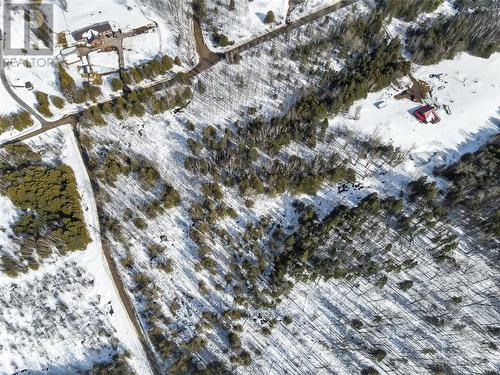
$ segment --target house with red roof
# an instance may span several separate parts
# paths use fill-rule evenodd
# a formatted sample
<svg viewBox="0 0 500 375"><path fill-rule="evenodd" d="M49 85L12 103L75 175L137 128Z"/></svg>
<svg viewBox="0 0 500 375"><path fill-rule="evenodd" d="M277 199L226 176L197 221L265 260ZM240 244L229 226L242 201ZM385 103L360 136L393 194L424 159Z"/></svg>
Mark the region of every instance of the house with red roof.
<svg viewBox="0 0 500 375"><path fill-rule="evenodd" d="M433 124L437 123L441 120L436 111L436 108L430 105L426 104L426 105L419 107L414 113L415 117L421 122L426 123L433 123Z"/></svg>

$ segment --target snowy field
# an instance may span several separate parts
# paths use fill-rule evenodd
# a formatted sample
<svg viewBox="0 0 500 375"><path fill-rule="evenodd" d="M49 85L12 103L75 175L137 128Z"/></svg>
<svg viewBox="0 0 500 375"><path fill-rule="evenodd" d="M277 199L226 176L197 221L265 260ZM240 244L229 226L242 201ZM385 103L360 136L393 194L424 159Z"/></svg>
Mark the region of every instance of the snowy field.
<svg viewBox="0 0 500 375"><path fill-rule="evenodd" d="M289 10L288 21L292 21L303 17L309 14L320 10L328 6L333 5L339 2L341 0L291 0L290 2L296 4Z"/></svg>
<svg viewBox="0 0 500 375"><path fill-rule="evenodd" d="M90 65L91 63L95 72L100 74L104 74L112 72L115 72L119 70L119 61L118 53L114 51L108 52L95 51L88 54L88 58Z"/></svg>
<svg viewBox="0 0 500 375"><path fill-rule="evenodd" d="M126 351L131 352L130 363L137 373L150 374L144 353L115 288L102 251L96 207L89 179L78 150L70 125L50 131L30 141L30 147L43 153L44 161L57 158L73 168L82 200L82 208L92 242L85 251L73 253L62 258L53 256L37 270L13 279L0 275L0 302L3 313L0 322L0 335L3 339L0 352L0 373L11 373L25 369L32 373L66 374L70 371L90 368L94 363L109 360L114 353ZM2 207L0 245L4 252L14 245L8 240L9 226L16 212L4 196L0 201Z"/></svg>
<svg viewBox="0 0 500 375"><path fill-rule="evenodd" d="M3 84L0 83L0 99L1 103L0 108L0 116L2 116L12 114L17 112L21 110L21 108L5 89Z"/></svg>
<svg viewBox="0 0 500 375"><path fill-rule="evenodd" d="M204 28L205 40L210 47L215 51L222 51L232 47L220 47L214 44L211 31L214 27L221 33L227 36L236 45L241 44L284 24L285 22L288 9L288 0L256 0L252 1L244 0L235 0L235 5L234 9L230 9L229 4L229 0L222 2L215 0L208 0L206 3L208 18L208 22L204 22ZM268 11L273 11L275 18L275 22L266 24L264 20Z"/></svg>
<svg viewBox="0 0 500 375"><path fill-rule="evenodd" d="M68 0L64 1L56 1L54 9L54 22L55 20L54 31L57 33L64 31L71 32L97 23L108 22L115 24L124 32L135 28L149 24L151 22L143 13L141 8L136 1L132 0L87 1L73 0Z"/></svg>
<svg viewBox="0 0 500 375"><path fill-rule="evenodd" d="M442 108L438 111L441 121L436 124L421 124L413 115L413 111L421 105L405 100L394 100L394 96L403 90L394 86L380 92L369 94L367 98L356 102L351 109L351 113L359 110L359 119L352 119L337 117L330 122L332 126L344 125L358 132L376 136L383 141L407 149L411 149L414 154L426 153L430 154L437 153L455 157L445 160L449 163L459 154L474 150L499 130L500 102L500 77L497 72L500 65L500 52L488 59L482 59L462 53L452 60L446 60L436 65L426 66L416 66L412 73L418 79L424 80L430 84L434 100L441 106L448 105L451 111L449 116ZM374 104L384 100L388 106L378 109ZM441 78L428 78L432 74L442 74Z"/></svg>
<svg viewBox="0 0 500 375"><path fill-rule="evenodd" d="M124 39L123 43L124 59L125 67L129 68L139 64L144 63L158 56L158 51L160 51L160 40L156 31L151 32Z"/></svg>

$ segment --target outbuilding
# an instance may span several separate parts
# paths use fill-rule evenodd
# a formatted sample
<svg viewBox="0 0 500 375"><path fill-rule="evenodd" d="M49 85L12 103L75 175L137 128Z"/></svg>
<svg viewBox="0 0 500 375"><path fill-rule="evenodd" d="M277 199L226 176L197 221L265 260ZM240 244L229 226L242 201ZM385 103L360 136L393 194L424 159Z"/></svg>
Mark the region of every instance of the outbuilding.
<svg viewBox="0 0 500 375"><path fill-rule="evenodd" d="M440 117L437 115L436 108L432 106L427 104L418 108L414 113L415 117L421 122L426 123L437 123L440 121Z"/></svg>

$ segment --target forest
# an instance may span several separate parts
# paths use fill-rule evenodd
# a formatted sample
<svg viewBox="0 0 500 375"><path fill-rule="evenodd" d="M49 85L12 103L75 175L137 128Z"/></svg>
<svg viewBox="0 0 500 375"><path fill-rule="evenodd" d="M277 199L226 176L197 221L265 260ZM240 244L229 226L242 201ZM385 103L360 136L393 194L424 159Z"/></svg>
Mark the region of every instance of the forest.
<svg viewBox="0 0 500 375"><path fill-rule="evenodd" d="M4 272L12 276L37 268L43 258L49 257L56 249L59 253L63 254L69 251L84 250L91 240L84 221L75 179L72 169L65 164L51 165L43 162L40 157L27 146L23 145L6 146L0 165L0 192L8 196L13 203L22 212L13 226L13 233L18 237L20 244L18 259L8 255L2 256L2 267Z"/></svg>
<svg viewBox="0 0 500 375"><path fill-rule="evenodd" d="M441 18L428 25L421 25L407 30L406 43L408 49L416 63L426 65L434 64L444 59L450 59L460 52L466 52L479 57L487 58L500 49L500 10L486 10L478 9L470 11L464 10L449 18Z"/></svg>

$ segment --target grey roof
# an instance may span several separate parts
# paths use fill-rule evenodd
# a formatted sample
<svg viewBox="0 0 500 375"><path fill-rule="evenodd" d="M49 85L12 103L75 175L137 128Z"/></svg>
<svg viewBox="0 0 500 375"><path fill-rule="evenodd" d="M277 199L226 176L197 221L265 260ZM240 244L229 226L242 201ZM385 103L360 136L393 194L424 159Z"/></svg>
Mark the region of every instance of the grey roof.
<svg viewBox="0 0 500 375"><path fill-rule="evenodd" d="M101 23L95 24L75 31L71 33L72 37L77 41L84 39L83 34L84 34L91 30L97 31L99 34L112 31L112 28L109 22L103 22Z"/></svg>

